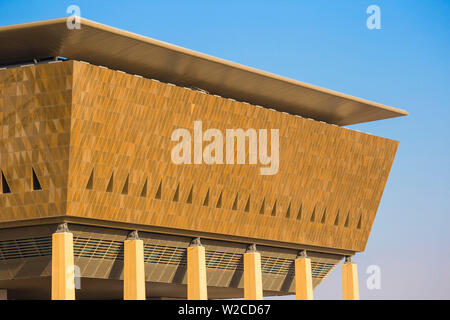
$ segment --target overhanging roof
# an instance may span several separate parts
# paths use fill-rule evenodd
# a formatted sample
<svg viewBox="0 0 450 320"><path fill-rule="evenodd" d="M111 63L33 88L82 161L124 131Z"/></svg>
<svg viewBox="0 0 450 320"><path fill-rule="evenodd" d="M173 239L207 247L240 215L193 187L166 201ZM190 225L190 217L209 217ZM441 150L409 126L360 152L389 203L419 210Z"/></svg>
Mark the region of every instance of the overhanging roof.
<svg viewBox="0 0 450 320"><path fill-rule="evenodd" d="M406 111L362 99L234 63L146 37L107 26L85 19L81 19L81 28L72 30L67 28L65 17L51 20L0 27L0 65L40 58L61 56L69 59L80 60L133 74L137 74L182 86L205 89L210 93L307 117L339 125L347 125L408 115Z"/></svg>

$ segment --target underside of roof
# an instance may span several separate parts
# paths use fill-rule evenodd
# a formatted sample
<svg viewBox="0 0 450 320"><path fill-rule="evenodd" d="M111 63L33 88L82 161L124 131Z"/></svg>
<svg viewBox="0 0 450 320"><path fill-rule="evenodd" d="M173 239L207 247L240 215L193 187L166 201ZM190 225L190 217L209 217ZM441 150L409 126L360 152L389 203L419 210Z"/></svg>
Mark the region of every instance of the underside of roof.
<svg viewBox="0 0 450 320"><path fill-rule="evenodd" d="M81 29L68 29L65 17L51 20L0 27L0 66L52 57L62 57L74 60L80 60L118 70L186 87L205 89L210 93L237 100L337 125L348 125L408 115L406 111L376 103L269 73L217 58L146 37L123 31L81 18Z"/></svg>

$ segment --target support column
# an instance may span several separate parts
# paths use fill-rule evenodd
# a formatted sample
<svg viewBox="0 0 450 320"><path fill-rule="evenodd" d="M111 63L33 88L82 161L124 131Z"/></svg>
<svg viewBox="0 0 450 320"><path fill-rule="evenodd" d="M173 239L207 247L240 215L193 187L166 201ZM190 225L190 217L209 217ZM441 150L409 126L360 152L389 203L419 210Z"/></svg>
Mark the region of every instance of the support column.
<svg viewBox="0 0 450 320"><path fill-rule="evenodd" d="M74 267L73 242L73 235L69 231L67 223L63 223L58 226L56 231L52 236L52 289L51 294L52 300L75 300Z"/></svg>
<svg viewBox="0 0 450 320"><path fill-rule="evenodd" d="M295 274L296 296L296 300L313 300L313 287L312 278L311 263L311 259L307 257L306 250L302 250L299 254L295 260Z"/></svg>
<svg viewBox="0 0 450 320"><path fill-rule="evenodd" d="M187 300L207 300L207 286L205 254L205 249L200 242L200 238L197 238L192 241L190 245L187 249Z"/></svg>
<svg viewBox="0 0 450 320"><path fill-rule="evenodd" d="M262 280L261 267L261 257L259 252L257 252L255 244L249 246L244 256L244 300L262 300L263 298Z"/></svg>
<svg viewBox="0 0 450 320"><path fill-rule="evenodd" d="M345 261L342 267L342 275L343 297L344 300L359 300L359 289L358 285L357 266L353 261L351 256L345 257Z"/></svg>
<svg viewBox="0 0 450 320"><path fill-rule="evenodd" d="M144 254L143 240L139 239L137 231L133 231L128 236L124 243L124 300L146 300L145 283Z"/></svg>
<svg viewBox="0 0 450 320"><path fill-rule="evenodd" d="M0 289L0 301L3 300L7 300L7 289Z"/></svg>

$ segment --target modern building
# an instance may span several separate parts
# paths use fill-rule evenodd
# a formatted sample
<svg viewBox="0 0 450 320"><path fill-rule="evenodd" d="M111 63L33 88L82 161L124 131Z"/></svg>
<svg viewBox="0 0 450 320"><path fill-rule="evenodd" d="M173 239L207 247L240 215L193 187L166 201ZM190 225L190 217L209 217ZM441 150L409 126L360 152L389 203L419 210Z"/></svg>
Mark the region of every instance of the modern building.
<svg viewBox="0 0 450 320"><path fill-rule="evenodd" d="M69 29L65 18L46 21L0 27L0 295L9 299L117 299L184 298L195 299L236 298L259 299L265 296L297 294L298 299L312 299L314 289L343 258L343 294L345 299L358 299L356 266L350 257L364 251L399 142L349 129L343 126L407 115L405 111L268 73L83 19L79 29ZM195 121L202 121L203 131L213 128L225 133L227 129L277 129L279 133L279 165L275 174L261 175L261 163L250 163L251 149L245 150L247 160L244 164L212 163L175 164L171 156L176 142L171 138L175 129L183 128L192 132ZM231 151L239 153L238 138Z"/></svg>

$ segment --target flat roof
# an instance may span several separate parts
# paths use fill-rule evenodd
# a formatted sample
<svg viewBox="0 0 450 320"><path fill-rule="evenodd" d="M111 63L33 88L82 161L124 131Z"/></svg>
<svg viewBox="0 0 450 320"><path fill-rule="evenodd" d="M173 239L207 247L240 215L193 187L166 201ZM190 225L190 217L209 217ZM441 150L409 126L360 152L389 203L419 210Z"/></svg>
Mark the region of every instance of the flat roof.
<svg viewBox="0 0 450 320"><path fill-rule="evenodd" d="M408 115L406 111L316 86L249 67L122 30L81 18L81 29L67 29L66 17L50 20L0 27L0 65L58 56L74 60L80 60L133 74L136 74L185 87L201 88L212 94L274 109L342 126Z"/></svg>

